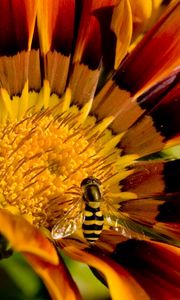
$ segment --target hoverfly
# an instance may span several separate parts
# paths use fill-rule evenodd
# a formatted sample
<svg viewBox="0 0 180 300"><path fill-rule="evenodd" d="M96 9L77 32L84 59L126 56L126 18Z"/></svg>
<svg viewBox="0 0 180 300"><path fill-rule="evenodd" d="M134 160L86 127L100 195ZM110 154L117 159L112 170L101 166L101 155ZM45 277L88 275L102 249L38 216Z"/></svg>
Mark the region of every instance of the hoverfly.
<svg viewBox="0 0 180 300"><path fill-rule="evenodd" d="M98 240L103 229L104 221L104 217L100 207L102 196L101 197L100 184L101 184L99 180L95 178L91 177L89 177L84 179L81 183L81 188L82 186L83 192L82 197L85 203L84 216L84 218L82 226L84 238L90 243L94 243L97 239Z"/></svg>
<svg viewBox="0 0 180 300"><path fill-rule="evenodd" d="M92 177L88 177L83 179L81 183L82 195L80 201L76 202L73 207L70 208L60 219L57 224L55 224L52 230L51 234L53 239L58 239L72 235L76 230L82 227L83 235L88 243L92 243L96 242L99 238L101 234L105 222L109 224L109 226L113 227L112 224L114 224L114 230L119 230L120 226L117 223L117 217L105 214L102 207L103 199L102 194L100 188L101 182L96 178ZM71 212L75 206L79 206L78 211L80 212L74 217L72 217Z"/></svg>
<svg viewBox="0 0 180 300"><path fill-rule="evenodd" d="M91 244L95 243L99 238L106 224L107 224L109 228L116 231L127 238L132 238L141 239L148 238L180 245L175 239L168 234L161 234L161 228L157 228L153 226L154 223L164 202L167 197L161 199L161 197L151 198L143 198L126 200L120 199L115 203L106 197L101 191L100 185L101 185L100 181L94 177L87 177L81 181L81 195L64 214L53 228L52 227L51 235L54 240L60 239L72 235L77 229L82 228L83 235L87 242Z"/></svg>

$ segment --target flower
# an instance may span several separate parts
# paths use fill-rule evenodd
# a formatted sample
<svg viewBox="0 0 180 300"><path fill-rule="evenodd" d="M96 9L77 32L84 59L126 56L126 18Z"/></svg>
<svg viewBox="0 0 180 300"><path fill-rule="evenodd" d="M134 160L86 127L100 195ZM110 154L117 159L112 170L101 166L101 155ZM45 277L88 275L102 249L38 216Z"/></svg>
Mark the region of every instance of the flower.
<svg viewBox="0 0 180 300"><path fill-rule="evenodd" d="M80 294L56 250L59 246L68 255L93 267L100 273L100 277L108 284L112 299L178 299L180 295L179 282L179 185L179 160L168 160L162 156L152 159L152 155L179 143L179 86L178 82L179 50L179 1L172 1L157 23L149 30L157 17L161 1L148 1L145 5L143 1L113 0L95 1L55 0L17 0L9 1L1 0L0 21L0 160L0 231L10 243L12 248L22 253L45 282L52 299L80 299ZM95 243L88 242L81 228L85 223L83 217L86 211L81 184L83 180L92 176L102 183L95 186L100 199L100 210L103 214L105 224ZM138 44L140 36L143 40Z"/></svg>

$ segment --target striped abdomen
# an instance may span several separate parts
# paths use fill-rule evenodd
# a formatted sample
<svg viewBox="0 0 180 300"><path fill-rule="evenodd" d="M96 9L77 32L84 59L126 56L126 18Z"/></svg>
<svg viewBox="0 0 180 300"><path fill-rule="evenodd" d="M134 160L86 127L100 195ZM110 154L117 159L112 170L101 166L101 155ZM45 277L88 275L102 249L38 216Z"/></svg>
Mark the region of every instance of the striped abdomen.
<svg viewBox="0 0 180 300"><path fill-rule="evenodd" d="M92 243L99 239L101 233L103 228L104 220L103 215L100 209L100 203L98 202L87 202L89 203L85 205L84 218L83 224L82 226L84 238L90 243Z"/></svg>

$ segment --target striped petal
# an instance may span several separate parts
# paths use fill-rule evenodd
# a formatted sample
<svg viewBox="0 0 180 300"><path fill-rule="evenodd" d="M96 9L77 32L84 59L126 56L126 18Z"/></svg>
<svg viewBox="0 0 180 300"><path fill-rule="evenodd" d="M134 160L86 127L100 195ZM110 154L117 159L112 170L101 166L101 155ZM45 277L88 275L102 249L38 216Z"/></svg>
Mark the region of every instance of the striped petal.
<svg viewBox="0 0 180 300"><path fill-rule="evenodd" d="M141 162L135 166L134 173L121 182L123 186L123 190L137 194L137 199L120 202L120 211L124 217L123 224L135 231L141 231L146 235L148 235L147 227L150 229L151 237L154 232L153 238L159 240L163 240L170 244L180 245L179 241L180 239L180 191L178 179L180 175L180 165L179 160L167 162L166 163L160 162Z"/></svg>
<svg viewBox="0 0 180 300"><path fill-rule="evenodd" d="M176 4L172 7L166 13L153 28L145 37L139 45L123 63L119 72L115 77L120 86L130 91L134 94L138 92L138 95L142 94L142 91L147 90L151 86L158 82L164 78L174 70L178 66L180 62L178 54L179 52L179 34L180 30L179 21L180 5L177 1ZM151 64L148 62L151 61Z"/></svg>
<svg viewBox="0 0 180 300"><path fill-rule="evenodd" d="M30 49L31 44L32 40L32 35L34 30L34 26L37 7L37 1L33 0L34 1L28 0L12 0L14 1L6 0L2 0L1 3L0 17L1 21L0 26L0 45L1 43L0 52L1 55L11 55L15 54L20 51Z"/></svg>
<svg viewBox="0 0 180 300"><path fill-rule="evenodd" d="M28 80L28 68L29 58L30 54L26 51L31 49L32 39L35 24L35 20L37 8L37 1L23 0L24 1L17 0L9 1L1 0L0 19L1 19L0 26L0 87L4 88L8 91L10 95L21 93L26 81Z"/></svg>
<svg viewBox="0 0 180 300"><path fill-rule="evenodd" d="M151 90L148 98L148 95L139 99L139 104L142 109L146 111L146 115L142 116L128 131L123 137L121 146L124 150L125 153L137 153L141 156L143 156L156 152L160 151L163 147L170 147L180 143L180 120L179 116L180 104L180 88L179 79L177 75L173 75L168 78L169 82L163 81L161 85L158 86ZM134 144L134 138L137 141Z"/></svg>
<svg viewBox="0 0 180 300"><path fill-rule="evenodd" d="M82 2L82 14L73 61L74 65L73 71L70 80L70 87L72 90L72 96L75 101L81 104L89 100L94 95L100 73L102 64L106 68L111 70L113 67L117 68L126 53L131 39L132 29L132 18L129 0L117 1L95 1L89 0ZM107 47L110 43L112 47Z"/></svg>
<svg viewBox="0 0 180 300"><path fill-rule="evenodd" d="M138 98L142 98L149 89L150 92L153 87L157 89L157 85L162 86L165 81L168 86L170 84L169 77L172 80L173 73L177 73L177 67L179 64L179 39L177 34L180 29L178 20L180 7L178 3L175 3L161 19L154 28L152 28L139 45L124 61L121 65L116 75L110 80L106 84L96 97L94 101L93 110L100 120L101 119L108 115L114 115L116 118L112 125L113 130L116 132L120 132L128 129L145 111L138 102Z"/></svg>
<svg viewBox="0 0 180 300"><path fill-rule="evenodd" d="M70 0L66 1L48 0L44 1L40 0L39 3L37 15L37 20L40 49L43 57L44 67L44 74L42 74L45 80L48 80L51 90L51 91L61 95L64 91L67 79L69 68L72 49L72 45L74 37L75 15L75 0Z"/></svg>
<svg viewBox="0 0 180 300"><path fill-rule="evenodd" d="M58 1L54 0L50 1L51 0L46 0L44 1L40 0L39 2L37 16L38 31L39 33L40 45L42 53L46 53L50 50L55 50L60 52L63 54L68 56L71 52L73 38L74 28L74 20L75 0L69 0L65 2L62 0Z"/></svg>
<svg viewBox="0 0 180 300"><path fill-rule="evenodd" d="M129 271L136 279L147 292L151 299L159 300L160 299L166 300L173 299L179 299L180 293L179 283L180 281L180 249L175 247L155 242L150 242L134 240L130 240L123 243L118 244L115 249L111 256L115 261Z"/></svg>

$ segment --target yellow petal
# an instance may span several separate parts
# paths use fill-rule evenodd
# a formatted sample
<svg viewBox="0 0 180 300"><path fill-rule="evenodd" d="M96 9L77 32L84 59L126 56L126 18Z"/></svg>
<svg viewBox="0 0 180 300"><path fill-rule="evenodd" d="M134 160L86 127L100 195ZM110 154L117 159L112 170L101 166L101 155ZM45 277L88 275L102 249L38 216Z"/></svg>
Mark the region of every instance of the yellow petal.
<svg viewBox="0 0 180 300"><path fill-rule="evenodd" d="M144 32L151 19L153 8L152 0L145 0L147 1L140 0L132 1L134 0L129 0L130 2L132 12L133 26L133 33L132 42L133 40L132 48L128 49L130 50L135 47L139 40L139 36Z"/></svg>
<svg viewBox="0 0 180 300"><path fill-rule="evenodd" d="M134 1L135 0L129 0L130 2L131 7L132 11L133 18L133 22L143 23L150 18L152 11L152 0L145 0L147 1L142 0L138 0Z"/></svg>
<svg viewBox="0 0 180 300"><path fill-rule="evenodd" d="M127 52L128 46L129 46L132 34L132 17L131 8L129 2L129 0L122 0L115 8L113 12L111 24L111 28L114 33L115 33L117 40L116 48L115 65L115 69L117 69L120 63L126 54Z"/></svg>

